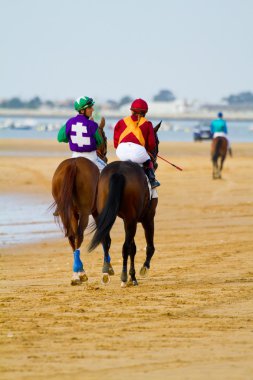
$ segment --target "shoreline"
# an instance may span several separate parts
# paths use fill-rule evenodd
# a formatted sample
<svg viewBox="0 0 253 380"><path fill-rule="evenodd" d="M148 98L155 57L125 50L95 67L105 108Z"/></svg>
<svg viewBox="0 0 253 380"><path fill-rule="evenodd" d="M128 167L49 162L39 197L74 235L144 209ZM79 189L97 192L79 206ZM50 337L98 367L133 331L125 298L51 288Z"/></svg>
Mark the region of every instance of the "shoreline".
<svg viewBox="0 0 253 380"><path fill-rule="evenodd" d="M0 117L18 117L51 118L68 118L73 116L73 109L40 109L36 110L28 109L0 109ZM162 119L167 120L192 121L197 120L201 121L212 120L216 117L216 111L193 111L195 112L175 113L167 113L163 112L159 113L153 113L149 112L148 115L149 119L158 120ZM253 111L224 111L226 120L233 121L245 121L249 122L253 121ZM105 118L118 119L125 117L125 112L120 111L116 110L103 110L99 110L99 114Z"/></svg>

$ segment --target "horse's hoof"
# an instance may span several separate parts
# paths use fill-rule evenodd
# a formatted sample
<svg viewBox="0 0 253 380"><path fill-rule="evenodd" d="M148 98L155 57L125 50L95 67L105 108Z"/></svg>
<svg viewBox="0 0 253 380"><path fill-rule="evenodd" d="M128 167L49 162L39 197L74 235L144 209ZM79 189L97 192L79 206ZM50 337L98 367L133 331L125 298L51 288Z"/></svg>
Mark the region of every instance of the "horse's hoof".
<svg viewBox="0 0 253 380"><path fill-rule="evenodd" d="M137 280L133 280L132 283L133 286L138 286L138 281Z"/></svg>
<svg viewBox="0 0 253 380"><path fill-rule="evenodd" d="M121 288L126 288L127 286L127 282L123 282L122 280L121 284Z"/></svg>
<svg viewBox="0 0 253 380"><path fill-rule="evenodd" d="M78 273L77 272L73 272L72 278L71 281L71 285L73 286L80 285L81 283L80 277Z"/></svg>
<svg viewBox="0 0 253 380"><path fill-rule="evenodd" d="M121 275L121 281L125 283L127 283L128 277L127 273L126 272L122 272Z"/></svg>
<svg viewBox="0 0 253 380"><path fill-rule="evenodd" d="M71 283L72 286L81 285L81 283L80 279L73 279L72 278Z"/></svg>
<svg viewBox="0 0 253 380"><path fill-rule="evenodd" d="M103 285L108 285L110 282L110 277L108 273L103 273L101 281Z"/></svg>
<svg viewBox="0 0 253 380"><path fill-rule="evenodd" d="M86 273L84 272L78 272L78 275L81 282L87 282L88 281L88 277Z"/></svg>
<svg viewBox="0 0 253 380"><path fill-rule="evenodd" d="M145 266L143 266L140 270L140 275L143 277L147 277L148 275L149 269Z"/></svg>
<svg viewBox="0 0 253 380"><path fill-rule="evenodd" d="M102 270L102 273L108 273L110 275L114 275L114 271L112 265L109 263L104 263Z"/></svg>
<svg viewBox="0 0 253 380"><path fill-rule="evenodd" d="M109 275L114 275L114 270L111 264L110 263L108 271Z"/></svg>

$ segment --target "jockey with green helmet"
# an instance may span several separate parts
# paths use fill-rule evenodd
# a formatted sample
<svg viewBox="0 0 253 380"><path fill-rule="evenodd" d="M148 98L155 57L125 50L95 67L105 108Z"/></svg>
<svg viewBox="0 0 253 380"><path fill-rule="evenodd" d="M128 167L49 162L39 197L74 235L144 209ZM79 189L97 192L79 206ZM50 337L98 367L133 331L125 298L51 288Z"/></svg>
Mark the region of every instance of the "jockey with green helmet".
<svg viewBox="0 0 253 380"><path fill-rule="evenodd" d="M90 119L94 110L93 106L95 103L93 99L86 96L82 96L77 99L74 104L74 108L79 113L74 117L70 119L63 125L59 131L58 136L58 141L61 142L69 143L69 147L72 152L72 158L80 157L84 157L90 160L95 163L98 167L100 171L104 168L105 164L97 155L96 150L99 145L103 142L101 137L98 131L98 124Z"/></svg>
<svg viewBox="0 0 253 380"><path fill-rule="evenodd" d="M152 188L160 186L160 184L155 177L153 164L148 153L154 151L156 144L155 135L152 123L145 118L145 116L148 110L148 105L144 99L137 99L132 102L130 110L132 111L132 115L118 121L114 129L114 146L116 149L116 154L121 161L125 161L129 160L141 164L143 164L144 170L149 179Z"/></svg>

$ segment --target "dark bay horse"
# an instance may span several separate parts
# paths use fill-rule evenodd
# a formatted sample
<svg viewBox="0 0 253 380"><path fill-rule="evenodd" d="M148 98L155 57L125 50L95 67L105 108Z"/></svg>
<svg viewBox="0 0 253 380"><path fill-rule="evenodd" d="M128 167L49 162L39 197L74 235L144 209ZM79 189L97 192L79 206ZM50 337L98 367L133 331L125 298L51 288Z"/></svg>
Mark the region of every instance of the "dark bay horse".
<svg viewBox="0 0 253 380"><path fill-rule="evenodd" d="M221 136L218 136L213 139L211 146L211 157L213 164L213 179L221 179L221 174L224 162L227 154L228 146L228 141L225 137Z"/></svg>
<svg viewBox="0 0 253 380"><path fill-rule="evenodd" d="M87 159L82 157L65 159L57 168L53 176L52 183L52 194L55 201L51 207L57 206L55 212L57 220L61 219L65 234L69 241L74 253L73 275L71 284L76 285L88 280L88 278L83 267L83 264L80 258L80 248L83 241L83 236L89 220L89 215L93 216L96 221L97 216L96 201L97 187L100 173L98 168L94 163ZM103 144L99 148L98 156L106 162L107 142L103 129L105 124L104 118L102 118L99 128L99 132L103 140ZM113 275L113 270L110 264L109 270Z"/></svg>
<svg viewBox="0 0 253 380"><path fill-rule="evenodd" d="M154 219L158 202L158 198L150 198L149 190L146 176L143 169L138 164L128 161L115 161L106 166L103 170L99 180L97 196L97 210L99 215L97 219L97 225L95 229L95 233L89 246L89 251L93 250L100 242L108 250L104 253L109 255L109 249L111 244L110 231L115 221L117 216L123 219L125 232L125 239L122 250L123 262L121 277L121 286L125 287L128 279L127 270L128 257L130 256L130 267L129 274L133 285L138 285L135 273L135 266L134 261L136 252L135 237L137 227L137 223L141 223L144 229L147 246L146 249L146 259L140 271L141 276L146 276L150 267L150 261L155 251L154 242ZM109 282L109 269L105 260L103 268L103 274L102 281L105 283ZM161 124L160 122L154 129L156 137L156 141L157 145L155 151L151 152L154 159L158 153L158 147L159 141L157 137L157 132Z"/></svg>

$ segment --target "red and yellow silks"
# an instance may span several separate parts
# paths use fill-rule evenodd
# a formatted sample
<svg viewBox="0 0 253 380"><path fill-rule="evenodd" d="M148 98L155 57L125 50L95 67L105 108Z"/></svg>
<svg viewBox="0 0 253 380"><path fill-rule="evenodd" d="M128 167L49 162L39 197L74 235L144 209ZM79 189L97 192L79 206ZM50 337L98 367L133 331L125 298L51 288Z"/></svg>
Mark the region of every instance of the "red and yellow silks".
<svg viewBox="0 0 253 380"><path fill-rule="evenodd" d="M146 122L148 120L143 117L141 117L140 121L133 121L131 117L131 116L124 118L124 123L125 123L127 127L122 133L120 136L119 140L119 144L128 134L132 133L135 136L142 146L145 146L145 140L141 131L140 126Z"/></svg>

